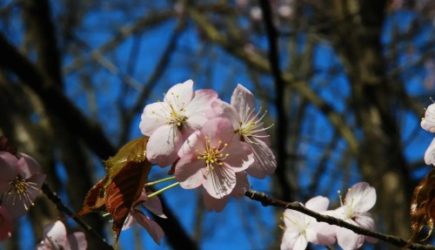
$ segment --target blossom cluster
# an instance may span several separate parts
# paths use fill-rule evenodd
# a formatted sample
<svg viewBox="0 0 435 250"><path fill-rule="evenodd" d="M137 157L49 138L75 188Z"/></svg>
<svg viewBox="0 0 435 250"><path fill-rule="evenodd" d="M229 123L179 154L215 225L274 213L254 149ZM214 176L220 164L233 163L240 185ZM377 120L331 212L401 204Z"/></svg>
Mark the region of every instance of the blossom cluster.
<svg viewBox="0 0 435 250"><path fill-rule="evenodd" d="M317 222L315 218L293 210L287 209L284 213L283 217L285 229L281 245L281 250L302 250L306 248L309 242L317 244L328 245L334 244L337 240L338 245L345 250L357 249L361 247L365 241L374 242L374 239L366 236L357 234L349 229L321 222ZM376 193L375 189L365 182L360 182L349 188L344 200L339 208L332 210L328 210L329 201L326 197L320 196L315 197L306 202L305 207L321 214L332 216L345 221L351 224L370 230L374 230L374 221L368 212L374 205L376 201Z"/></svg>
<svg viewBox="0 0 435 250"><path fill-rule="evenodd" d="M12 226L15 220L25 214L29 208L33 205L33 202L40 193L40 189L45 179L45 174L41 173L41 167L32 157L26 154L13 151L3 146L6 145L4 137L0 137L0 240L8 239L11 236Z"/></svg>
<svg viewBox="0 0 435 250"><path fill-rule="evenodd" d="M247 175L262 178L273 173L276 167L275 157L270 147L269 136L262 120L265 114L256 111L254 96L250 91L240 84L234 89L230 104L218 98L218 94L214 90L208 89L193 90L193 80L189 80L172 86L165 95L163 101L153 103L146 105L141 116L140 129L145 136L149 136L147 147L147 157L150 162L162 166L172 166L172 170L181 187L188 189L201 188L205 204L208 209L217 211L222 210L230 196L238 197L244 193L249 186Z"/></svg>
<svg viewBox="0 0 435 250"><path fill-rule="evenodd" d="M425 130L431 133L435 133L435 102L427 107L425 114L421 121L421 127ZM427 165L434 165L435 167L435 137L425 152L424 156L424 160Z"/></svg>

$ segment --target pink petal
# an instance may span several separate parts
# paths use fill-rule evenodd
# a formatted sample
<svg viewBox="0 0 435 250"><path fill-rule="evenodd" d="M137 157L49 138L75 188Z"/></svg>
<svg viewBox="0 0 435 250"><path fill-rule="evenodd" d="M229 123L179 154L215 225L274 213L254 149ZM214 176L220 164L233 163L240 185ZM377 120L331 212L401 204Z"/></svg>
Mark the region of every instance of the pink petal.
<svg viewBox="0 0 435 250"><path fill-rule="evenodd" d="M180 182L181 187L188 189L192 189L197 187L201 185L205 180L203 174L200 170L205 167L203 160L197 160L193 154L191 157L184 157L179 160L175 168L175 175L176 179Z"/></svg>
<svg viewBox="0 0 435 250"><path fill-rule="evenodd" d="M228 156L225 160L225 164L229 166L235 170L233 171L239 172L247 169L250 167L254 164L254 155L251 150L251 149L248 144L241 142L235 137L233 137L233 139L223 151L223 153L228 154Z"/></svg>
<svg viewBox="0 0 435 250"><path fill-rule="evenodd" d="M243 197L247 190L248 190L250 186L247 176L248 175L244 172L240 172L236 173L236 185L234 189L230 195L238 198Z"/></svg>
<svg viewBox="0 0 435 250"><path fill-rule="evenodd" d="M216 166L212 169L205 169L201 170L207 179L202 184L206 191L213 197L217 199L220 199L230 194L233 190L236 184L236 176L235 171L231 168L229 168L225 166Z"/></svg>
<svg viewBox="0 0 435 250"><path fill-rule="evenodd" d="M0 241L6 240L12 236L12 219L7 209L1 206L0 207Z"/></svg>
<svg viewBox="0 0 435 250"><path fill-rule="evenodd" d="M336 239L336 235L335 226L322 222L312 222L306 230L307 241L317 244L327 245L331 245L335 243Z"/></svg>
<svg viewBox="0 0 435 250"><path fill-rule="evenodd" d="M150 137L147 146L147 156L148 160L152 163L158 164L160 166L167 166L172 164L177 158L177 154L178 150L183 142L182 136L179 130L175 126L171 125L163 125L156 130Z"/></svg>
<svg viewBox="0 0 435 250"><path fill-rule="evenodd" d="M122 229L121 229L122 231L130 229L133 225L134 225L135 221L131 212L130 212L126 218L123 225Z"/></svg>
<svg viewBox="0 0 435 250"><path fill-rule="evenodd" d="M255 108L255 99L252 93L246 88L242 85L238 84L236 88L234 90L231 99L231 105L235 107L235 108L239 114L242 114L247 112L247 110L254 110Z"/></svg>
<svg viewBox="0 0 435 250"><path fill-rule="evenodd" d="M47 225L45 225L43 230L45 238L44 242L49 245L53 245L54 250L55 249L69 249L70 247L67 238L67 234L65 225L60 221L59 220L55 222Z"/></svg>
<svg viewBox="0 0 435 250"><path fill-rule="evenodd" d="M424 154L424 158L425 164L430 165L435 165L435 138L434 138L427 149L426 150Z"/></svg>
<svg viewBox="0 0 435 250"><path fill-rule="evenodd" d="M253 165L248 168L248 174L258 178L263 178L266 176L273 174L276 168L276 159L274 154L270 148L265 142L258 140L253 144L249 144L254 155L254 159L255 161Z"/></svg>
<svg viewBox="0 0 435 250"><path fill-rule="evenodd" d="M207 90L203 89L205 90L200 90L196 91L194 96L192 100L186 108L186 115L188 118L187 122L188 126L194 129L200 129L204 124L206 122L212 117L216 116L214 111L212 105L217 99L217 93L213 90Z"/></svg>
<svg viewBox="0 0 435 250"><path fill-rule="evenodd" d="M0 151L0 191L1 193L6 192L9 188L9 182L14 179L17 175L17 165L18 159L13 155L8 152L2 151Z"/></svg>
<svg viewBox="0 0 435 250"><path fill-rule="evenodd" d="M17 163L18 170L21 177L27 179L34 175L34 174L42 172L41 171L41 167L37 161L35 159L28 155L23 153L20 153L20 158Z"/></svg>
<svg viewBox="0 0 435 250"><path fill-rule="evenodd" d="M85 234L82 232L74 232L73 234L69 235L68 236L68 241L71 247L71 250L86 250L87 248L87 242Z"/></svg>
<svg viewBox="0 0 435 250"><path fill-rule="evenodd" d="M157 223L146 216L141 212L135 209L134 214L134 219L141 225L146 229L156 243L160 244L161 239L164 235L164 233L160 226Z"/></svg>
<svg viewBox="0 0 435 250"><path fill-rule="evenodd" d="M351 205L353 211L356 212L363 213L369 210L373 207L376 202L376 190L367 183L365 182L361 182L352 186L348 191L345 198L345 205Z"/></svg>
<svg viewBox="0 0 435 250"><path fill-rule="evenodd" d="M193 97L193 81L191 80L184 81L186 82L176 84L169 89L164 98L164 102L165 102L171 105L179 111L180 109L185 107L189 104Z"/></svg>
<svg viewBox="0 0 435 250"><path fill-rule="evenodd" d="M202 193L204 204L207 210L219 212L223 210L227 203L229 198L229 196L226 196L220 199L213 198L213 197L208 194L208 192L204 191Z"/></svg>
<svg viewBox="0 0 435 250"><path fill-rule="evenodd" d="M193 132L185 141L180 148L178 152L178 157L180 157L180 161L182 157L192 157L198 152L203 152L205 148L205 140L203 136L200 131L196 130L198 131Z"/></svg>
<svg viewBox="0 0 435 250"><path fill-rule="evenodd" d="M318 212L326 211L328 208L329 203L329 199L325 197L321 196L317 196L313 198L312 198L306 202L305 206L309 209Z"/></svg>
<svg viewBox="0 0 435 250"><path fill-rule="evenodd" d="M363 214L355 216L354 220L360 227L371 230L374 230L374 220L368 215L370 214Z"/></svg>
<svg viewBox="0 0 435 250"><path fill-rule="evenodd" d="M359 235L348 229L336 226L336 233L338 245L344 249L342 250L349 250L356 249L362 246L364 242L364 236L360 235Z"/></svg>
<svg viewBox="0 0 435 250"><path fill-rule="evenodd" d="M143 112L141 116L141 120L139 126L140 130L143 135L149 136L162 125L166 124L170 116L170 108L168 104L164 102L157 102L150 104L146 105Z"/></svg>
<svg viewBox="0 0 435 250"><path fill-rule="evenodd" d="M240 124L241 120L239 115L233 106L228 103L219 99L212 103L212 107L216 116L222 117L228 119L232 122L233 126L233 129L236 130L240 128Z"/></svg>
<svg viewBox="0 0 435 250"><path fill-rule="evenodd" d="M212 119L205 123L201 130L201 132L204 136L204 137L209 139L210 140L213 147L215 147L219 146L219 144L227 143L229 144L232 140L234 136L235 138L234 130L231 123L228 119L222 118L218 117L220 118L216 118Z"/></svg>
<svg viewBox="0 0 435 250"><path fill-rule="evenodd" d="M157 216L161 218L167 218L163 211L162 205L160 199L156 196L151 198L148 201L143 204L146 209L147 209Z"/></svg>

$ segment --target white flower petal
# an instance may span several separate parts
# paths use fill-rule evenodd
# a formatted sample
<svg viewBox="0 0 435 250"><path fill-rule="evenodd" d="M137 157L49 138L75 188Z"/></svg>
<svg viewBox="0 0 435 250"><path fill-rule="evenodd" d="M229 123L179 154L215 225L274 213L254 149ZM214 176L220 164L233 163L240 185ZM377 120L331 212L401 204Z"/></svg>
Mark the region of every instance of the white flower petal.
<svg viewBox="0 0 435 250"><path fill-rule="evenodd" d="M435 133L435 103L434 103L430 105L426 108L425 115L422 119L421 123L421 127L425 130L432 133Z"/></svg>
<svg viewBox="0 0 435 250"><path fill-rule="evenodd" d="M351 207L353 212L363 213L366 212L372 208L376 202L376 190L366 182L361 182L352 186L348 191L345 198L345 205Z"/></svg>
<svg viewBox="0 0 435 250"><path fill-rule="evenodd" d="M305 206L309 209L314 211L319 212L325 211L328 209L329 203L329 199L325 197L321 196L317 196L313 198L312 198L306 202Z"/></svg>
<svg viewBox="0 0 435 250"><path fill-rule="evenodd" d="M424 154L424 158L425 164L430 165L435 165L435 138L434 138L427 149L426 150Z"/></svg>
<svg viewBox="0 0 435 250"><path fill-rule="evenodd" d="M179 111L184 108L189 104L193 97L193 81L191 80L184 81L186 82L176 84L169 89L164 98L164 102L165 102L172 106L177 111Z"/></svg>
<svg viewBox="0 0 435 250"><path fill-rule="evenodd" d="M164 102L155 102L157 103L152 103L145 106L144 110L141 116L141 120L139 126L140 130L143 135L149 136L157 129L168 122L170 118L170 108L168 104Z"/></svg>
<svg viewBox="0 0 435 250"><path fill-rule="evenodd" d="M151 135L147 144L147 157L150 162L163 166L171 165L177 158L177 153L183 141L182 135L180 131L175 126L171 125L164 125L160 127Z"/></svg>

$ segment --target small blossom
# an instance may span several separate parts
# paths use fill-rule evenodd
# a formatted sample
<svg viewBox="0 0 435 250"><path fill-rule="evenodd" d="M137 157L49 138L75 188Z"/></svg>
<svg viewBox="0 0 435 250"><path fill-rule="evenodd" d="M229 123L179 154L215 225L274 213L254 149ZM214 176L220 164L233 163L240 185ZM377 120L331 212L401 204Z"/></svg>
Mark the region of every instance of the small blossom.
<svg viewBox="0 0 435 250"><path fill-rule="evenodd" d="M215 102L213 106L218 114L231 120L235 131L243 142L247 143L253 152L255 163L246 171L251 175L258 178L263 178L268 175L270 175L276 170L276 161L275 156L269 145L269 136L266 132L270 127L264 127L262 120L265 115L255 111L255 100L254 96L250 91L240 84L239 83L233 92L231 99L231 105L225 102Z"/></svg>
<svg viewBox="0 0 435 250"><path fill-rule="evenodd" d="M347 222L370 230L374 230L374 221L368 212L374 205L376 201L376 190L367 183L361 182L352 186L348 191L345 197L344 204L340 207L332 211L328 211L330 215L343 220ZM342 227L334 226L336 231L337 243L345 250L356 249L361 247L366 239L372 242L372 239L365 236L357 234L350 230Z"/></svg>
<svg viewBox="0 0 435 250"><path fill-rule="evenodd" d="M290 209L286 209L283 218L285 225L285 230L281 245L281 250L302 250L306 248L309 242L319 244L323 244L327 245L335 243L335 234L329 230L329 224L317 222L315 218ZM318 212L323 212L327 210L329 204L329 200L326 197L318 196L309 200L305 205L308 209Z"/></svg>
<svg viewBox="0 0 435 250"><path fill-rule="evenodd" d="M146 193L147 192L143 191L133 207L123 226L122 230L125 230L131 227L134 223L138 223L146 229L156 243L160 244L161 240L164 235L164 233L160 226L154 221L143 213L141 210L141 206L145 207L148 210L159 217L164 218L168 218L164 214L162 210L162 206L160 201L157 196L150 198L148 198Z"/></svg>
<svg viewBox="0 0 435 250"><path fill-rule="evenodd" d="M142 116L141 115L140 129L143 134L150 137L147 146L147 156L148 160L161 166L171 165L177 159L177 152L183 142L194 130L198 129L210 118L212 110L211 105L217 98L216 92L212 90L203 90L193 91L193 81L189 80L185 82L177 84L170 88L164 97L163 102L157 102L145 106Z"/></svg>
<svg viewBox="0 0 435 250"><path fill-rule="evenodd" d="M12 235L12 219L9 213L5 207L0 206L0 241L2 241L11 237Z"/></svg>
<svg viewBox="0 0 435 250"><path fill-rule="evenodd" d="M16 156L4 151L0 151L0 193L2 193L2 204L10 213L13 218L16 218L26 213L26 212L33 204L33 202L40 193L40 189L45 179L45 174L41 174L39 164L31 157L23 153L19 153L17 158Z"/></svg>
<svg viewBox="0 0 435 250"><path fill-rule="evenodd" d="M85 235L83 232L77 232L67 235L67 231L65 225L59 220L55 222L50 224L49 224L44 227L44 239L37 245L36 250L55 250L59 249L70 250L87 250L87 243Z"/></svg>
<svg viewBox="0 0 435 250"><path fill-rule="evenodd" d="M430 105L426 108L425 115L422 119L421 123L421 127L425 130L432 133L435 133L435 103L434 103Z"/></svg>
<svg viewBox="0 0 435 250"><path fill-rule="evenodd" d="M216 199L220 199L230 194L236 185L236 173L244 171L253 164L254 160L252 152L247 144L240 141L234 133L231 123L228 119L222 118L216 118L205 123L201 130L196 131L190 136L179 150L178 155L180 158L175 167L175 174L176 178L180 183L181 187L188 189L196 188L202 185L210 196Z"/></svg>

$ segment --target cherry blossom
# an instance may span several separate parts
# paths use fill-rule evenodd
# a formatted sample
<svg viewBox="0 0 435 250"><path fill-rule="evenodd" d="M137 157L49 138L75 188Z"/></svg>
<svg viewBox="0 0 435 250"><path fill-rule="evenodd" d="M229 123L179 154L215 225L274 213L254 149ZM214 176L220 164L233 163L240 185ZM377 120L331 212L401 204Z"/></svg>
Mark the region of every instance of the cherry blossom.
<svg viewBox="0 0 435 250"><path fill-rule="evenodd" d="M214 108L218 114L231 120L235 131L239 135L241 140L249 145L254 155L255 163L247 169L248 174L258 178L263 178L268 175L270 175L276 170L276 161L275 156L269 145L269 136L265 131L270 127L264 127L262 120L265 114L255 111L255 99L253 94L241 84L238 85L233 92L231 99L231 105L223 101L214 103Z"/></svg>
<svg viewBox="0 0 435 250"><path fill-rule="evenodd" d="M244 171L253 164L254 160L253 154L248 145L240 140L234 133L231 121L225 118L215 118L206 122L201 129L194 132L186 141L179 150L178 155L180 158L175 167L175 173L176 179L180 182L180 186L187 189L191 189L196 188L202 185L210 196L216 199L220 199L230 194L236 186L236 173Z"/></svg>
<svg viewBox="0 0 435 250"><path fill-rule="evenodd" d="M10 213L13 218L16 218L26 213L30 206L32 206L35 199L40 193L40 189L45 179L45 174L42 174L39 164L31 157L23 153L19 153L17 157L8 152L0 151L0 193L2 193L2 204Z"/></svg>
<svg viewBox="0 0 435 250"><path fill-rule="evenodd" d="M147 146L147 156L148 160L161 166L166 166L172 164L176 159L178 150L185 140L194 130L198 129L213 115L211 105L217 98L217 93L212 90L203 90L193 91L193 80L188 80L183 83L177 84L170 88L164 97L163 102L158 102L146 105L141 117L141 121L139 126L142 134L150 137Z"/></svg>
<svg viewBox="0 0 435 250"><path fill-rule="evenodd" d="M164 235L164 233L160 226L154 221L143 213L141 210L141 206L145 207L148 210L159 217L164 218L168 218L164 214L162 210L162 206L160 201L158 197L148 198L146 193L147 192L143 191L140 196L137 200L125 222L122 230L125 230L131 227L134 223L138 223L146 229L156 243L160 244L161 239Z"/></svg>
<svg viewBox="0 0 435 250"><path fill-rule="evenodd" d="M10 238L12 235L12 218L7 210L2 206L0 206L0 241Z"/></svg>
<svg viewBox="0 0 435 250"><path fill-rule="evenodd" d="M425 130L432 133L435 133L435 103L434 103L430 105L426 108L425 115L422 119L421 122L421 127Z"/></svg>
<svg viewBox="0 0 435 250"><path fill-rule="evenodd" d="M360 182L349 188L342 206L332 211L328 211L327 214L343 220L347 222L370 230L374 230L374 221L368 212L374 205L376 201L376 190L367 183L365 182ZM371 238L357 234L350 230L342 227L334 226L338 244L345 250L352 249L356 249L362 246L365 240L374 241Z"/></svg>
<svg viewBox="0 0 435 250"><path fill-rule="evenodd" d="M37 250L55 250L59 249L70 250L87 250L87 243L85 234L82 232L75 232L71 234L67 235L67 231L65 226L62 222L58 220L53 223L49 224L44 227L44 238L37 246Z"/></svg>
<svg viewBox="0 0 435 250"><path fill-rule="evenodd" d="M330 226L325 223L318 223L315 218L290 209L286 209L283 218L285 225L285 230L281 244L281 250L288 250L292 249L297 250L302 250L306 248L309 242L328 245L335 243L335 236L334 231L329 230ZM323 212L327 210L330 201L325 197L321 196L316 196L308 201L305 205L308 209L318 212Z"/></svg>

